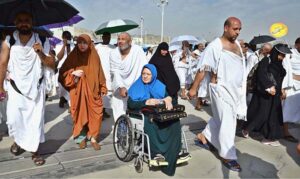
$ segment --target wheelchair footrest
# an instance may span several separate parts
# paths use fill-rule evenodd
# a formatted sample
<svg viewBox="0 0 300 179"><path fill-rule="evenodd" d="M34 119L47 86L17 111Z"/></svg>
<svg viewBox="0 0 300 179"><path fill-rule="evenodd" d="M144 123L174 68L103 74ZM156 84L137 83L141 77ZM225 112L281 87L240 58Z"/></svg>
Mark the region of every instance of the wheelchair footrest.
<svg viewBox="0 0 300 179"><path fill-rule="evenodd" d="M184 163L191 159L192 158L190 154L189 154L186 156L178 158L176 164L179 164Z"/></svg>
<svg viewBox="0 0 300 179"><path fill-rule="evenodd" d="M168 164L168 162L167 161L153 160L149 160L149 165L152 166L167 166Z"/></svg>

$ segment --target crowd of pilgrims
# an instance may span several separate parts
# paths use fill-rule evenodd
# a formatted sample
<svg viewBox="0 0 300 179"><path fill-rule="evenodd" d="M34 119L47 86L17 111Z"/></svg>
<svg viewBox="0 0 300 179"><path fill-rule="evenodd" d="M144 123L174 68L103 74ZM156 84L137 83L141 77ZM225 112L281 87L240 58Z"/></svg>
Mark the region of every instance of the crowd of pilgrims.
<svg viewBox="0 0 300 179"><path fill-rule="evenodd" d="M59 107L63 108L67 105L74 122L72 136L81 149L86 148L88 140L95 150L101 150L98 139L103 118L109 118L108 109L112 109L112 116L115 121L128 109L140 109L147 105L165 104L168 110L178 103L179 96L182 100L192 100L189 90L193 85L195 77L200 70L205 68L209 73L205 73L197 90L195 110L202 111L205 106L213 105L210 96L209 86L212 81L223 80L216 77L215 70L207 70L208 66L204 67L202 63L209 54L210 43L191 44L187 41L182 41L181 48L173 49L165 42L160 43L157 47L150 47L144 52L140 46L131 44L131 36L127 33L121 33L118 37L118 45L109 45L111 34L106 32L102 36L103 43L94 44L89 36L84 34L79 36L74 41L70 32L64 31L62 35L63 42L54 48L44 47L55 60L55 69L46 67L43 78L46 100L51 100L58 95L59 99ZM289 51L284 44L273 45L269 43L261 44L260 49L239 39L239 45L242 55L244 69L236 69L244 72L246 78L256 67L256 90L250 93L245 85L241 88L245 94L244 98L238 108L237 120L241 121L238 126L243 137L248 138L252 131L259 132L263 137L262 144L274 146L280 146L278 140L282 138L291 142L297 143L299 141L289 133L288 123L300 123L300 37L295 40L295 47ZM178 157L181 147L180 123L179 119L162 124L158 124L146 119L145 131L149 136L153 155L161 160L166 160L170 164L166 167L162 167L162 171L168 175L174 175ZM18 156L21 150L36 152L39 144L33 148L20 135L12 134L16 131L8 131L13 136L15 141L11 148L11 152ZM232 160L223 162L233 171L241 171L240 166ZM203 142L203 134L198 134L197 139L202 146L212 143L209 147L219 148L211 141ZM32 157L36 165L41 165L45 162L38 154ZM9 79L15 76L7 74L6 90L11 90ZM15 100L20 101L20 93L14 91L7 94L18 96ZM19 130L31 127L24 125L14 129ZM35 139L40 143L45 141L44 137ZM8 129L12 129L13 124L8 121ZM1 118L6 111L1 110ZM9 42L6 36L5 42Z"/></svg>

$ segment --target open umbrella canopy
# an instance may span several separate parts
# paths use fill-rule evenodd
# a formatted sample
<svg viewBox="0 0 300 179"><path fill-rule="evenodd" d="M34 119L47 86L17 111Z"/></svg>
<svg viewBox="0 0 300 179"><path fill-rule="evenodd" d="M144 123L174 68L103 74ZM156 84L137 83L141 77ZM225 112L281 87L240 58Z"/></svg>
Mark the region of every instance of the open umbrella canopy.
<svg viewBox="0 0 300 179"><path fill-rule="evenodd" d="M275 40L277 40L273 37L268 35L260 35L258 36L254 36L254 38L248 43L254 45L255 45L269 42Z"/></svg>
<svg viewBox="0 0 300 179"><path fill-rule="evenodd" d="M33 31L37 33L42 36L48 37L52 37L53 36L53 32L51 30L44 26L40 26L38 27L33 27ZM0 32L4 32L6 34L11 34L16 30L16 26L6 26L0 25Z"/></svg>
<svg viewBox="0 0 300 179"><path fill-rule="evenodd" d="M195 37L191 35L180 35L182 36L178 36L172 39L170 43L170 45L182 45L182 41L187 41L191 44L195 44L199 43L199 40Z"/></svg>
<svg viewBox="0 0 300 179"><path fill-rule="evenodd" d="M14 20L17 13L22 12L28 12L32 14L33 18L33 23L35 26L39 26L67 21L68 20L75 15L79 13L73 6L63 0L0 0L0 10L1 14L0 19L0 24L7 25L5 26L13 25Z"/></svg>
<svg viewBox="0 0 300 179"><path fill-rule="evenodd" d="M49 40L50 45L54 47L59 43L63 41L55 37L50 37Z"/></svg>
<svg viewBox="0 0 300 179"><path fill-rule="evenodd" d="M181 45L170 45L169 50L170 52L173 51L181 49Z"/></svg>
<svg viewBox="0 0 300 179"><path fill-rule="evenodd" d="M46 27L51 28L58 28L66 26L70 26L75 24L83 20L84 19L83 17L79 15L76 15L74 16L68 20L64 22L52 24L45 25Z"/></svg>
<svg viewBox="0 0 300 179"><path fill-rule="evenodd" d="M124 32L135 28L139 26L137 23L131 20L125 19L116 19L118 20L114 20L108 21L102 24L96 29L95 33L98 35L103 34L105 32L116 33L120 32Z"/></svg>

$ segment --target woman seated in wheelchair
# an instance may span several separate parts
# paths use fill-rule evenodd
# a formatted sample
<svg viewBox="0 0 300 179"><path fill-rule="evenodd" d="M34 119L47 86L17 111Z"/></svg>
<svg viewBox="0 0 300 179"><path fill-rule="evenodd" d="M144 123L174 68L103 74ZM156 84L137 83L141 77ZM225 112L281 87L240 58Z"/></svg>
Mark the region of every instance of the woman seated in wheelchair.
<svg viewBox="0 0 300 179"><path fill-rule="evenodd" d="M175 174L176 164L177 159L179 154L181 150L181 128L179 119L163 122L150 121L149 117L145 116L144 132L149 136L151 152L151 156L154 156L153 160L164 160L168 162L168 165L162 167L162 172L168 175L172 176ZM139 110L148 105L154 105L165 104L166 108L169 110L173 108L173 105L177 105L177 100L172 98L167 94L165 85L157 79L157 71L154 65L150 64L146 64L143 68L141 76L130 88L128 92L129 99L128 100L128 110Z"/></svg>

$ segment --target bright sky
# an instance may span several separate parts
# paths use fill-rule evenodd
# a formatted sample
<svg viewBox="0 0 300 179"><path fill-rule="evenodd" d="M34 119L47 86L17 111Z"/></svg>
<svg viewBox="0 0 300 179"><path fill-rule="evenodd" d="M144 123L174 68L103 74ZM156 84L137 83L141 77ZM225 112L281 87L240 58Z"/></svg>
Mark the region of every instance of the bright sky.
<svg viewBox="0 0 300 179"><path fill-rule="evenodd" d="M276 22L281 22L287 25L289 29L288 35L280 39L293 44L296 38L300 36L300 17L299 13L300 7L300 0L169 0L169 4L165 8L164 28L165 36L169 36L173 37L179 35L187 34L206 39L209 41L221 35L223 30L223 24L226 18L230 16L235 16L241 19L242 23L242 29L240 38L246 41L250 41L254 35L262 35L269 34L269 27ZM102 23L109 20L122 18L123 19L129 19L133 20L139 24L142 15L144 19L144 28L146 33L160 35L161 23L161 12L157 4L161 0L66 0L80 11L80 15L86 19L76 25L76 26L94 30ZM140 34L139 29L130 31L131 34Z"/></svg>

